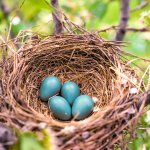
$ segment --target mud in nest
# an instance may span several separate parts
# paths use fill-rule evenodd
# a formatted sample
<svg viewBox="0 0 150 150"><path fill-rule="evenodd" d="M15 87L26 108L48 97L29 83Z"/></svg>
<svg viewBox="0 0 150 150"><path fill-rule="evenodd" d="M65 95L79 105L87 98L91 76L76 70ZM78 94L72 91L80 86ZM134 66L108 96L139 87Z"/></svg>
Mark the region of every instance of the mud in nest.
<svg viewBox="0 0 150 150"><path fill-rule="evenodd" d="M37 39L30 38L20 46L19 50L7 58L2 64L2 87L3 95L1 100L5 102L7 110L11 115L7 116L1 114L1 118L7 122L8 120L12 124L21 127L26 126L28 120L37 124L40 122L46 122L47 125L52 127L53 131L55 132L59 142L59 149L70 149L75 147L83 149L88 146L88 150L105 149L103 148L110 149L122 139L123 132L128 126L128 122L133 123L142 111L144 107L146 96L138 84L138 78L134 71L120 59L120 49L117 43L106 41L97 35L95 34L85 33L83 34L67 34L56 36L52 36L42 39L38 37ZM81 92L97 98L98 100L95 105L93 114L87 119L80 121L73 121L63 122L56 120L52 117L47 105L47 103L42 102L39 98L39 89L41 82L45 77L52 75L59 77L62 83L69 80L74 81L79 85ZM133 88L138 90L135 92L130 92ZM2 109L1 112L5 112ZM68 130L66 131L66 126Z"/></svg>

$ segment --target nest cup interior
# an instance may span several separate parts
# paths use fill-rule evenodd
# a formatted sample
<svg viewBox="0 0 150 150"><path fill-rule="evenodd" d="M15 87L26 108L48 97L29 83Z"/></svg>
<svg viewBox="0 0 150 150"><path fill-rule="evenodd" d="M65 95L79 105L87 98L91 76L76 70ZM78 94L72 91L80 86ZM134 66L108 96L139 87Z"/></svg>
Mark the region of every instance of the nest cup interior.
<svg viewBox="0 0 150 150"><path fill-rule="evenodd" d="M50 37L46 39L41 41L38 45L30 44L28 43L24 45L23 51L19 52L18 58L20 60L15 76L20 77L15 79L16 86L18 93L18 98L26 102L28 106L32 108L39 113L43 114L47 116L51 116L48 107L47 103L41 101L39 97L39 89L42 81L45 77L53 75L58 77L61 81L62 85L66 81L73 81L77 83L81 89L81 93L87 94L98 99L96 105L99 107L103 107L108 105L112 98L114 84L115 74L110 68L114 65L114 58L111 57L113 52L112 46L107 45L103 45L102 42L98 39L83 35L78 35L74 36L68 35L57 37Z"/></svg>

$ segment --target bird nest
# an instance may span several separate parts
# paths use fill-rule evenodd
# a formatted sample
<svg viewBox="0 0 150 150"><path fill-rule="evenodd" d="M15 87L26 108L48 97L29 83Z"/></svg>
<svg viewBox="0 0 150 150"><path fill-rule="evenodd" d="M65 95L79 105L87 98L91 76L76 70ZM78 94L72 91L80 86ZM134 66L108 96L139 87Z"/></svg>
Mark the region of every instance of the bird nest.
<svg viewBox="0 0 150 150"><path fill-rule="evenodd" d="M11 53L5 60L4 58L1 64L2 69L1 78L1 84L2 92L0 100L1 107L0 112L0 117L1 121L22 129L26 127L27 130L32 130L33 124L38 126L41 122L44 123L52 129L58 142L56 143L59 147L59 149L83 149L88 148L88 150L105 149L113 149L115 145L123 143L124 131L130 132L131 123L134 128L137 119L143 111L146 100L147 94L144 93L144 84L137 76L134 70L123 60L121 55L120 44L114 42L106 41L96 34L85 32L78 34L65 34L49 36L45 38L41 38L38 36L31 36L21 35L12 41L2 44L3 48L11 45ZM69 80L74 81L79 85L81 92L96 98L93 114L85 120L77 121L72 120L65 122L57 120L53 118L47 104L39 99L39 89L41 82L45 77L51 75L55 75L60 79L62 83ZM14 45L12 47L12 43L19 47L17 51L13 51Z"/></svg>

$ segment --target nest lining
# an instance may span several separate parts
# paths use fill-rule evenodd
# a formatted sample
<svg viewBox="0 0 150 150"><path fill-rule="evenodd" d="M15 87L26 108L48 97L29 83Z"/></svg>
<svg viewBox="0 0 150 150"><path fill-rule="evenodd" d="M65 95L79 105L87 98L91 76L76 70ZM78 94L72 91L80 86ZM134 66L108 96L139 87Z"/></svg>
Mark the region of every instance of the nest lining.
<svg viewBox="0 0 150 150"><path fill-rule="evenodd" d="M96 35L86 33L84 34L68 34L56 36L50 36L42 40L30 40L22 45L20 49L12 56L7 59L3 65L2 79L3 95L9 99L9 102L5 100L11 107L11 112L17 116L16 120L31 120L35 122L43 121L48 123L54 130L56 132L59 139L63 137L62 144L60 145L60 149L70 149L76 145L81 149L87 146L92 150L98 148L102 149L105 148L112 148L122 137L122 132L128 125L128 121L133 121L136 117L137 113L142 110L145 96L141 94L139 97L139 93L130 94L128 90L136 85L130 82L132 79L137 77L134 71L126 68L122 61L121 63L118 58L118 54L119 48L117 43L104 41L103 39ZM77 122L73 121L69 122L62 122L55 120L51 115L46 103L42 102L39 98L39 88L42 80L48 75L54 75L61 79L62 83L69 80L75 81L79 85L81 92L98 98L96 105L98 111L94 112L90 117L82 121ZM75 132L67 133L62 132L62 129L66 126L75 126ZM122 74L129 77L131 79L123 86L121 82L122 78L120 74ZM84 132L88 132L89 136L85 139L81 137ZM115 70L117 70L121 73L117 74ZM130 113L133 107L134 112Z"/></svg>

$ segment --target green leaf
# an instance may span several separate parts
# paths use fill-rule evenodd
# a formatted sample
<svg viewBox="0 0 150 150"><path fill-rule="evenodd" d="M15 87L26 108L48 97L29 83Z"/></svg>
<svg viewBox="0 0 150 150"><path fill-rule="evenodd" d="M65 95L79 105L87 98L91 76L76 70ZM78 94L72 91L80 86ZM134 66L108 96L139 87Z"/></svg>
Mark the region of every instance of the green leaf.
<svg viewBox="0 0 150 150"><path fill-rule="evenodd" d="M39 12L44 10L46 9L47 11L48 9L51 14L51 9L50 5L49 5L43 0L26 0L23 5L21 9L22 13L24 17L24 19L29 21L30 20L37 19L37 16Z"/></svg>
<svg viewBox="0 0 150 150"><path fill-rule="evenodd" d="M47 150L51 150L52 148L52 137L48 135L48 133L44 130L41 131L43 135L43 139L41 140L40 141L41 145L43 145L46 149ZM50 142L51 142L51 143L50 144Z"/></svg>
<svg viewBox="0 0 150 150"><path fill-rule="evenodd" d="M136 139L135 141L133 141L132 145L130 142L130 148L129 146L130 150L141 150L143 143L143 142L141 138Z"/></svg>
<svg viewBox="0 0 150 150"><path fill-rule="evenodd" d="M146 25L149 26L150 26L150 11L145 11L147 12L143 12L141 15L141 18Z"/></svg>
<svg viewBox="0 0 150 150"><path fill-rule="evenodd" d="M12 146L9 150L50 150L52 149L52 145L51 138L48 133L44 130L40 132L41 137L39 140L39 137L37 133L33 132L27 132L21 133L23 132L17 132L17 135L18 139L17 143Z"/></svg>
<svg viewBox="0 0 150 150"><path fill-rule="evenodd" d="M94 3L90 5L89 9L93 15L99 18L100 18L104 17L105 13L106 13L108 4L106 2L100 1L99 2L95 1Z"/></svg>
<svg viewBox="0 0 150 150"><path fill-rule="evenodd" d="M112 1L109 5L108 3L108 7L105 15L101 21L102 22L106 24L106 23L110 25L110 26L115 24L117 21L117 24L119 20L120 10L119 2L117 1Z"/></svg>
<svg viewBox="0 0 150 150"><path fill-rule="evenodd" d="M46 149L42 147L42 146L36 138L37 137L35 137L31 134L26 134L21 137L20 149L23 150L46 150Z"/></svg>
<svg viewBox="0 0 150 150"><path fill-rule="evenodd" d="M11 29L14 34L17 35L19 31L25 29L25 24L21 23L20 23L16 25L12 25L12 29Z"/></svg>

